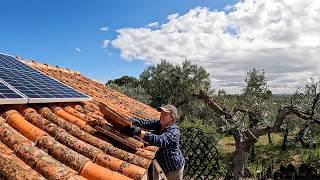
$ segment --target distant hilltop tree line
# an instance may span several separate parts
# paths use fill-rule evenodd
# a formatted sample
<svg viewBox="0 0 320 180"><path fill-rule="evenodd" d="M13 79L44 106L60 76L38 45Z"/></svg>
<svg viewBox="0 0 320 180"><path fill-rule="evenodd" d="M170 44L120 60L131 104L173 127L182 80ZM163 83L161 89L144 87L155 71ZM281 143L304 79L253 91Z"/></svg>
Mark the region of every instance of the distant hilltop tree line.
<svg viewBox="0 0 320 180"><path fill-rule="evenodd" d="M255 144L260 136L268 134L270 143L271 143L270 134L275 132L279 133L300 128L298 135L294 142L300 143L305 147L309 147L313 142L308 135L313 130L312 126L320 123L320 117L317 116L320 108L318 102L320 97L319 90L320 81L315 79L311 79L310 83L306 84L303 91L279 100L274 98L268 86L264 70L260 70L255 68L249 70L244 79L244 87L241 94L235 95L228 94L223 90L219 90L216 94L211 85L210 75L203 67L193 64L189 61L185 61L180 65L172 65L168 61L162 60L159 64L149 66L140 74L139 79L127 76L108 81L106 85L140 101L155 107L170 103L174 105L179 109L180 115L180 123L189 122L195 126L200 126L207 130L211 128L211 133L232 135L235 141L235 150L232 161L230 162L226 177L232 179L242 179L247 168L249 159L254 159L254 150Z"/></svg>

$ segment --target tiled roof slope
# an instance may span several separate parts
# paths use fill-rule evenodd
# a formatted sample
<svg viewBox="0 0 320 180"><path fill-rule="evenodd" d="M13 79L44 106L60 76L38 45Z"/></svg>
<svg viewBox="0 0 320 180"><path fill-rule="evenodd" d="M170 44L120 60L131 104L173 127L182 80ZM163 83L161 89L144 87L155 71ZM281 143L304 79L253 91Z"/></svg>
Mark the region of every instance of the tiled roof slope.
<svg viewBox="0 0 320 180"><path fill-rule="evenodd" d="M73 87L74 88L91 96L97 101L104 101L112 107L117 111L127 116L132 117L132 116L146 118L150 119L159 117L159 113L153 108L127 96L107 87L100 83L90 79L82 75L78 72L56 66L52 66L44 64L40 64L34 61L29 61L23 60L21 61L43 72L48 75L57 79Z"/></svg>
<svg viewBox="0 0 320 180"><path fill-rule="evenodd" d="M155 155L157 148L153 146L144 146L144 143L128 136L108 126L107 120L103 118L102 114L97 106L97 102L101 101L109 105L112 109L121 114L130 117L154 118L159 116L158 112L154 109L106 87L98 82L89 79L76 72L61 68L40 64L33 62L23 61L27 64L83 92L88 94L95 99L91 102L67 103L35 104L21 105L4 105L0 106L0 179L67 179L71 180L76 179L141 179L146 173L147 169ZM99 136L96 131L92 126L96 124L107 126L109 132L133 144L138 148L134 150L127 147L114 140Z"/></svg>

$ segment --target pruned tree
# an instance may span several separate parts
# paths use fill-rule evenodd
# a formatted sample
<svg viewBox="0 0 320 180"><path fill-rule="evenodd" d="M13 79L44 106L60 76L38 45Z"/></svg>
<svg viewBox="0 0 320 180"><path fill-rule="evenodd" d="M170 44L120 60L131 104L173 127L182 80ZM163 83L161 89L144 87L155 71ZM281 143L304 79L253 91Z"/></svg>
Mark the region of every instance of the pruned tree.
<svg viewBox="0 0 320 180"><path fill-rule="evenodd" d="M300 106L301 102L296 103L292 99L289 104L284 106L281 106L275 114L274 119L266 123L263 117L266 113L263 107L267 96L271 92L268 88L264 72L256 69L252 69L247 73L247 77L245 79L246 84L243 94L239 96L238 100L239 102L232 108L223 107L216 99L202 91L201 90L194 95L201 100L218 114L224 127L224 130L229 132L233 137L235 141L236 151L234 152L233 159L230 165L228 176L234 179L241 179L244 175L250 155L255 144L260 136L284 131L282 125L293 117L303 121L304 125L298 134L297 138L299 142L306 147L311 145L307 135L312 124L320 124L320 117L315 114L318 107L319 109L318 103L320 98L320 94L317 89L320 83L316 84L317 81L311 81L306 86L305 94L303 96L307 95L310 98L302 98L308 106Z"/></svg>
<svg viewBox="0 0 320 180"><path fill-rule="evenodd" d="M254 146L260 136L265 135L269 133L273 133L282 131L281 126L284 122L285 118L290 115L294 115L303 120L310 123L315 123L320 124L320 117L316 116L312 113L316 106L311 107L311 112L306 111L300 108L293 105L289 105L279 108L276 118L271 126L262 127L246 125L244 126L241 118L238 117L247 116L250 122L256 122L254 112L245 110L240 108L228 109L223 107L219 104L212 98L206 94L202 91L199 91L195 96L200 99L217 113L221 118L224 123L229 127L228 131L232 134L235 141L236 150L233 156L233 158L228 175L234 179L240 179L244 176L245 168L246 168L250 153L250 149ZM320 94L318 93L313 101L313 105L318 103ZM254 115L250 115L251 112Z"/></svg>
<svg viewBox="0 0 320 180"><path fill-rule="evenodd" d="M300 101L299 103L304 105L304 106L309 108L305 109L306 113L307 113L313 116L315 115L315 113L319 111L319 106L317 105L319 101L320 96L319 91L320 93L320 79L316 77L312 76L314 77L310 77L303 90L304 92L303 100L307 102L302 102ZM306 148L315 147L316 143L312 136L312 132L311 128L314 124L316 122L310 121L306 121L303 125L299 132L297 134L294 140L289 144L295 144L296 142L300 142L302 146Z"/></svg>
<svg viewBox="0 0 320 180"><path fill-rule="evenodd" d="M272 93L267 84L268 82L263 69L262 70L255 68L253 68L248 71L246 76L244 80L245 84L244 88L243 89L243 93L241 96L240 105L239 105L241 109L245 109L248 113L247 114L249 121L249 127L251 128L255 127L260 123L267 123L268 119L262 117L264 114L265 101L271 98L272 97ZM252 146L250 152L250 160L253 161L255 160L254 146ZM272 141L270 133L268 135L268 140L271 145Z"/></svg>

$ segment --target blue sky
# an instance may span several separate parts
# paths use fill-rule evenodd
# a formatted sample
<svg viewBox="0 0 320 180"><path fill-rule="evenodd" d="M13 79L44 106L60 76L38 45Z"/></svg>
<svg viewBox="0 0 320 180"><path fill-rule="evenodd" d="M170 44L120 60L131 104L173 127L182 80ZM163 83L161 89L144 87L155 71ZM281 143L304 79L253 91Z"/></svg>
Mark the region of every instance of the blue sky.
<svg viewBox="0 0 320 180"><path fill-rule="evenodd" d="M129 27L134 28L143 27L152 22L158 22L161 24L167 22L167 16L171 14L185 14L190 10L197 7L207 7L211 10L217 9L219 12L227 5L234 5L238 0L160 0L162 1L148 0L98 0L94 1L84 0L57 0L53 1L33 0L0 0L0 52L16 56L17 55L27 59L36 60L42 63L67 67L73 70L79 71L83 74L89 77L102 82L123 76L128 75L137 77L143 70L147 66L144 61L137 59L130 61L126 60L120 56L120 50L114 48L110 45L106 48L102 48L103 40L108 39L112 40L116 38L118 34L116 30ZM101 27L108 27L108 31L100 31ZM81 51L76 51L77 47Z"/></svg>

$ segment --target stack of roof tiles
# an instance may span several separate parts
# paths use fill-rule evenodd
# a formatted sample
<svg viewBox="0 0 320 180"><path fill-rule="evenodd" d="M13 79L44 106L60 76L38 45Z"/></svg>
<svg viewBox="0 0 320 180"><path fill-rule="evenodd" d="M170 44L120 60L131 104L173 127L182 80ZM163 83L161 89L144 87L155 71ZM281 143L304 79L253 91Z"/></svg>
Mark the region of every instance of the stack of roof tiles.
<svg viewBox="0 0 320 180"><path fill-rule="evenodd" d="M159 116L158 112L154 109L146 105L108 88L104 85L89 79L76 72L66 69L22 60L23 62L44 73L59 80L72 87L93 97L95 99L91 102L67 103L35 104L21 105L0 105L0 178L15 179L115 179L140 179L145 176L147 169L155 155L157 148L153 146L144 146L144 143L111 128L107 130L117 135L125 140L135 144L138 148L134 150L126 147L111 139L101 137L96 135L96 130L90 125L95 124L108 125L108 121L104 118L97 105L98 102L103 102L115 111L127 117L137 117L149 119L155 118Z"/></svg>

